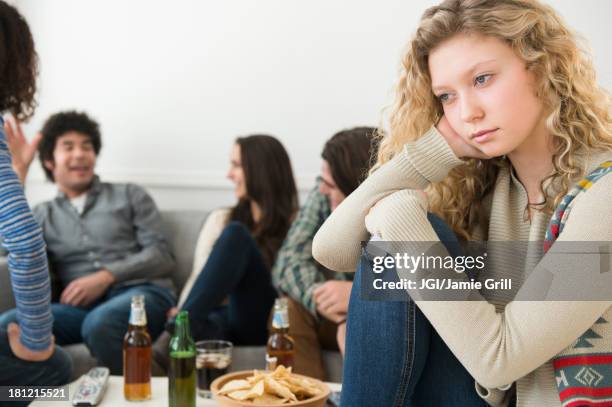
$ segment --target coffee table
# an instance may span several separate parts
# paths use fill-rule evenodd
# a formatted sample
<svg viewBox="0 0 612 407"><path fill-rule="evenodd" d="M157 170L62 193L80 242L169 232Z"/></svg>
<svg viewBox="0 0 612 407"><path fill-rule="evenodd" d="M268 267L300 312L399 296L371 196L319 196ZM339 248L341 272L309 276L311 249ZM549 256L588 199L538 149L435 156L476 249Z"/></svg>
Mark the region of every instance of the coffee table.
<svg viewBox="0 0 612 407"><path fill-rule="evenodd" d="M168 381L167 377L152 377L152 399L144 402L129 402L124 399L123 392L123 376L110 376L107 388L104 397L98 406L103 407L115 407L124 406L139 407L168 406ZM54 407L63 407L72 406L71 402L45 401L35 401L29 406L39 407L43 406ZM215 400L205 399L196 396L196 407L213 407L218 406ZM340 383L327 383L332 391L340 391L341 387ZM79 379L69 385L71 395L73 394L80 379Z"/></svg>

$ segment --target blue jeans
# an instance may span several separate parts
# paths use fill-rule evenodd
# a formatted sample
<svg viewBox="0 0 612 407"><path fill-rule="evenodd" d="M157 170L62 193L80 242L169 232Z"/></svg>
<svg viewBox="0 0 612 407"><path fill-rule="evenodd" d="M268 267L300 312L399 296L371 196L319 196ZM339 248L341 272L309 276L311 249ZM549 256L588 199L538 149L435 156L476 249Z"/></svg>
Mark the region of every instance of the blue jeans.
<svg viewBox="0 0 612 407"><path fill-rule="evenodd" d="M361 286L361 273L371 273L372 263L364 252L355 276L350 299L347 326L346 349L341 400L342 407L364 407L481 406L488 406L476 393L474 380L452 353L406 293L406 301L365 301L360 298ZM429 215L429 220L438 236L453 256L458 255L458 241L451 229L435 216Z"/></svg>
<svg viewBox="0 0 612 407"><path fill-rule="evenodd" d="M0 386L58 386L67 384L70 380L72 372L72 363L68 354L60 348L56 346L55 351L51 357L45 361L41 362L30 362L19 359L15 357L10 348L6 331L0 328ZM0 402L13 406L27 405L30 402Z"/></svg>
<svg viewBox="0 0 612 407"><path fill-rule="evenodd" d="M262 345L266 343L268 335L267 322L277 294L272 284L270 270L266 265L257 245L247 228L240 222L230 222L224 229L215 243L206 263L197 278L181 309L189 311L193 335L196 340L209 339L227 339L238 345ZM229 296L229 304L225 306L218 305ZM172 332L173 321L169 321L167 330Z"/></svg>
<svg viewBox="0 0 612 407"><path fill-rule="evenodd" d="M54 320L53 331L58 345L66 345L84 342L99 365L108 367L113 375L121 375L123 370L122 349L124 336L127 331L130 311L131 297L135 295L144 295L149 334L155 339L163 330L167 310L173 306L175 302L174 295L167 289L151 284L141 284L141 285L113 288L106 293L100 300L91 306L85 308L56 303L51 304ZM16 310L10 310L0 316L0 327L6 328L9 322L16 321Z"/></svg>

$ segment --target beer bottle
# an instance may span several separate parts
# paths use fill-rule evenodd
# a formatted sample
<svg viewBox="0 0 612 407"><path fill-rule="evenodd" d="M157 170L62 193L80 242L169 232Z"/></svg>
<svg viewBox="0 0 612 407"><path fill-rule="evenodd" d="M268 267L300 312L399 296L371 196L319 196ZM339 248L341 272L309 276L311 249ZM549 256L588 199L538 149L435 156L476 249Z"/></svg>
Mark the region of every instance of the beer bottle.
<svg viewBox="0 0 612 407"><path fill-rule="evenodd" d="M152 343L151 338L147 330L147 321L144 303L144 296L138 295L132 297L131 308L128 329L123 342L124 397L127 401L139 401L151 399L151 377Z"/></svg>
<svg viewBox="0 0 612 407"><path fill-rule="evenodd" d="M279 298L275 300L273 317L272 322L272 332L267 342L266 365L266 370L274 370L278 365L282 365L286 367L292 367L294 362L294 339L288 334L289 330L288 303L286 298Z"/></svg>
<svg viewBox="0 0 612 407"><path fill-rule="evenodd" d="M168 377L169 375L169 407L195 407L196 387L196 352L195 345L190 333L188 314L187 311L180 311L177 316L175 322L175 330L169 344L169 351L170 359Z"/></svg>

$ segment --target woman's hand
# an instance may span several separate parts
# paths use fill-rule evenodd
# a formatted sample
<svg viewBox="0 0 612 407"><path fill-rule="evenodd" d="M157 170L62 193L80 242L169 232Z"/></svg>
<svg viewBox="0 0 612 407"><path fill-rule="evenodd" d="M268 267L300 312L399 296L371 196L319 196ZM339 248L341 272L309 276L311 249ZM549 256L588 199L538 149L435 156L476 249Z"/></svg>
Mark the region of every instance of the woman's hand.
<svg viewBox="0 0 612 407"><path fill-rule="evenodd" d="M8 145L12 156L13 169L17 174L22 184L24 184L28 171L35 156L42 137L41 133L38 133L33 137L31 142L28 141L23 132L19 121L12 116L6 117L4 124L4 128Z"/></svg>
<svg viewBox="0 0 612 407"><path fill-rule="evenodd" d="M484 154L482 151L470 144L453 129L445 115L440 120L436 126L437 129L445 139L455 154L459 158L472 158L487 159L491 158Z"/></svg>

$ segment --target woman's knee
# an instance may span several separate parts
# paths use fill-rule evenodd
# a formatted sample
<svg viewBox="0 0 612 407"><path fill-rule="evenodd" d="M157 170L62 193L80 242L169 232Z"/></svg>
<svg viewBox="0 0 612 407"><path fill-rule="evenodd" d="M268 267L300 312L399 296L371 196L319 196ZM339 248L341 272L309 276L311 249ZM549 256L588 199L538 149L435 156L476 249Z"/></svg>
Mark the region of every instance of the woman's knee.
<svg viewBox="0 0 612 407"><path fill-rule="evenodd" d="M221 236L240 238L249 237L251 236L249 231L243 223L236 221L230 221L225 227L222 232Z"/></svg>
<svg viewBox="0 0 612 407"><path fill-rule="evenodd" d="M439 239L443 242L457 242L458 239L455 233L449 225L445 223L445 221L436 215L432 213L428 213L427 216L430 223L437 235Z"/></svg>
<svg viewBox="0 0 612 407"><path fill-rule="evenodd" d="M250 242L254 246L256 246L251 234L243 223L236 221L232 221L227 224L215 244L215 246L228 247L234 248L235 247L239 247L243 249L247 247Z"/></svg>

